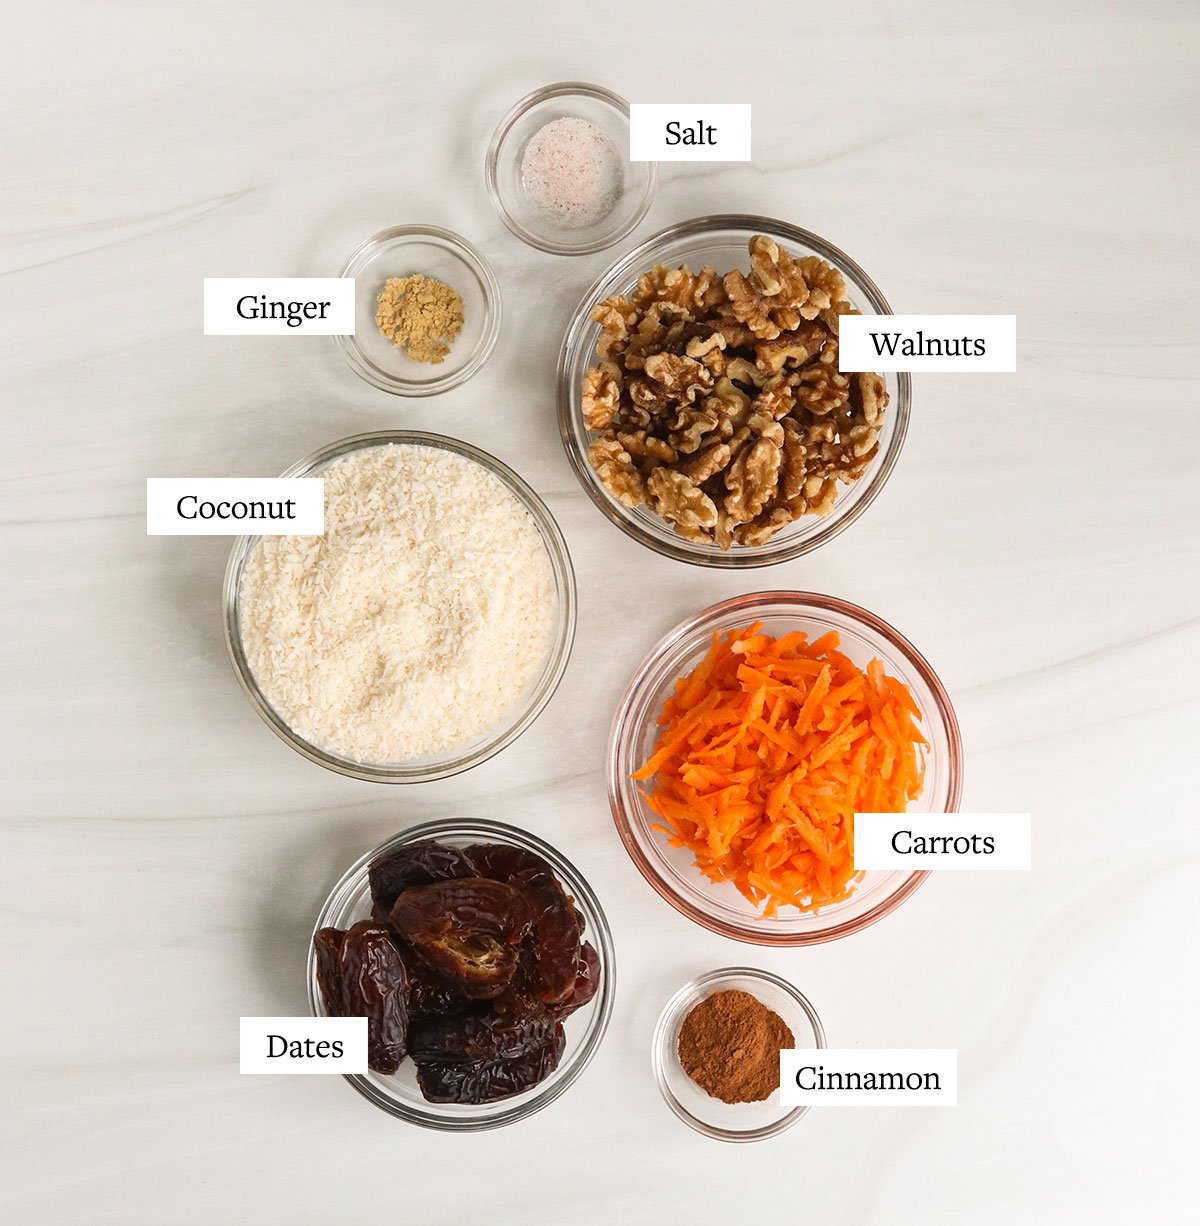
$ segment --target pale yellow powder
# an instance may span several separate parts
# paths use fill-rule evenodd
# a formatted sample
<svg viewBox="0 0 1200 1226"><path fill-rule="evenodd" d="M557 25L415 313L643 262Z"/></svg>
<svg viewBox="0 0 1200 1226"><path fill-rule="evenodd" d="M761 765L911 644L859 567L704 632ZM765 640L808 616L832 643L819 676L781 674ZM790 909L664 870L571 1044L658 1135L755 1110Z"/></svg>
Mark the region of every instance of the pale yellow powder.
<svg viewBox="0 0 1200 1226"><path fill-rule="evenodd" d="M376 323L382 334L411 359L420 363L437 364L443 362L465 322L463 299L453 288L437 280L415 273L409 277L389 279L378 297Z"/></svg>

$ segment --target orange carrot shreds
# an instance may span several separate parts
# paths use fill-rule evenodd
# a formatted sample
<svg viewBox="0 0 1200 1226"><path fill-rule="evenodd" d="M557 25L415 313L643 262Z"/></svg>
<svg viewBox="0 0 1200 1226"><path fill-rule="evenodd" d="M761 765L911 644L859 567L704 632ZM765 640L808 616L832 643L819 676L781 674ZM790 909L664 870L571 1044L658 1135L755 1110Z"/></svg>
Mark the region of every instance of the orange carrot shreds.
<svg viewBox="0 0 1200 1226"><path fill-rule="evenodd" d="M701 873L715 882L728 882L768 917L784 905L812 913L849 897L859 877L853 869L853 817L857 811L901 812L922 791L926 741L919 730L920 710L906 686L874 659L862 670L840 651L838 634L829 632L812 642L800 631L773 638L757 623L714 636L708 652L688 675L678 679L658 718L659 734L652 754L632 778L643 784L648 805L662 821L654 825L676 846L689 848Z"/></svg>

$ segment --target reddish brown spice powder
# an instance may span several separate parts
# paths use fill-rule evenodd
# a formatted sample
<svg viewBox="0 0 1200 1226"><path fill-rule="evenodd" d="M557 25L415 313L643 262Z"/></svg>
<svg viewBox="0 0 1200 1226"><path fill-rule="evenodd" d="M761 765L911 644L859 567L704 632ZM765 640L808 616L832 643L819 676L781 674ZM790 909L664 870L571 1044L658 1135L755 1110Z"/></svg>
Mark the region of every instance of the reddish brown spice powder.
<svg viewBox="0 0 1200 1226"><path fill-rule="evenodd" d="M709 1095L728 1103L758 1102L767 1099L779 1086L779 1053L781 1049L795 1047L794 1035L782 1018L749 993L738 990L724 990L712 994L692 1008L682 1024L679 1040L679 1056L682 1067L692 1080Z"/></svg>

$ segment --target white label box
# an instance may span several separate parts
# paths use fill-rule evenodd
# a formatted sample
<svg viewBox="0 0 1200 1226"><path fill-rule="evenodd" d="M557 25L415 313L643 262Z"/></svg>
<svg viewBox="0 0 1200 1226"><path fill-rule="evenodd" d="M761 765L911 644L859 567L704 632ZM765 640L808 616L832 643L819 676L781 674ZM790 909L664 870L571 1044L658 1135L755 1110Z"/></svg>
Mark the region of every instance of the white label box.
<svg viewBox="0 0 1200 1226"><path fill-rule="evenodd" d="M784 1106L950 1107L957 1106L957 1051L953 1049L798 1049L781 1051L780 1101Z"/></svg>
<svg viewBox="0 0 1200 1226"><path fill-rule="evenodd" d="M241 1017L240 1022L240 1073L245 1074L365 1074L368 1070L368 1025L366 1017Z"/></svg>
<svg viewBox="0 0 1200 1226"><path fill-rule="evenodd" d="M854 866L856 870L1027 870L1031 868L1031 813L1001 813L985 814L963 813L939 814L860 813L854 816Z"/></svg>
<svg viewBox="0 0 1200 1226"><path fill-rule="evenodd" d="M660 104L637 103L630 106L630 161L751 161L751 104L676 103Z"/></svg>
<svg viewBox="0 0 1200 1226"><path fill-rule="evenodd" d="M355 330L355 282L353 278L206 278L203 287L203 310L204 334L212 336L250 335L258 336L352 335Z"/></svg>
<svg viewBox="0 0 1200 1226"><path fill-rule="evenodd" d="M324 531L324 478L208 478L147 478L147 535L322 535Z"/></svg>
<svg viewBox="0 0 1200 1226"><path fill-rule="evenodd" d="M868 371L883 373L908 372L1013 373L1016 369L1016 315L926 315L841 315L838 340L839 371L846 373Z"/></svg>

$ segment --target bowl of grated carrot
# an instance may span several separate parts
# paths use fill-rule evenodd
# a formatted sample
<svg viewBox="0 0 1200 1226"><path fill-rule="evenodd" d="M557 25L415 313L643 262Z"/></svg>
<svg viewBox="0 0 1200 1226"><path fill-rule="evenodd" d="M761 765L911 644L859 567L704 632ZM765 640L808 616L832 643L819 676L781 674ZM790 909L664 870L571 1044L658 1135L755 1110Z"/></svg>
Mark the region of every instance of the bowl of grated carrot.
<svg viewBox="0 0 1200 1226"><path fill-rule="evenodd" d="M676 627L656 645L630 681L611 728L607 765L610 803L619 834L634 863L654 888L680 912L712 931L745 942L781 946L821 943L859 931L893 910L919 887L927 872L853 871L854 812L956 812L962 787L962 747L957 721L946 691L923 656L895 629L865 609L833 597L808 592L772 591L738 597L710 607Z"/></svg>

